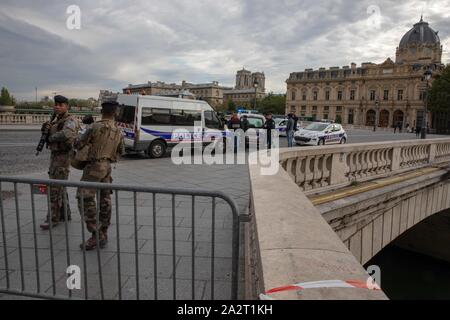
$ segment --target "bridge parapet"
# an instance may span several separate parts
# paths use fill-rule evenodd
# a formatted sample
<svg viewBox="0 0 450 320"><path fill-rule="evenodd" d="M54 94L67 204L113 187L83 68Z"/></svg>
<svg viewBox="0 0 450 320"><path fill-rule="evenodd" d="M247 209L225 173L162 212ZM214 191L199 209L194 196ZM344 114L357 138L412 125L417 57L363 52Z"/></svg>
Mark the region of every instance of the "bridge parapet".
<svg viewBox="0 0 450 320"><path fill-rule="evenodd" d="M261 176L261 168L257 165L249 165L251 185L250 223L245 224L245 298L250 299L257 299L259 295L271 289L302 282L334 280L346 281L350 280L366 283L369 277L365 270L321 215L319 211L296 185L284 170L280 170L276 175ZM271 299L284 299L387 299L383 291L360 288L319 288L297 291L283 291L270 295Z"/></svg>
<svg viewBox="0 0 450 320"><path fill-rule="evenodd" d="M32 125L39 125L49 120L49 115L27 114L0 114L0 124L4 124L9 125L9 124ZM81 121L84 116L82 115L74 115L77 119ZM100 119L100 115L93 115L95 121Z"/></svg>
<svg viewBox="0 0 450 320"><path fill-rule="evenodd" d="M450 161L450 139L444 138L442 139L414 140L390 142L384 142L316 147L309 147L284 150L280 152L280 161L282 166L299 187L304 191L328 187L336 187L350 184L356 181L358 182L381 177L444 162Z"/></svg>

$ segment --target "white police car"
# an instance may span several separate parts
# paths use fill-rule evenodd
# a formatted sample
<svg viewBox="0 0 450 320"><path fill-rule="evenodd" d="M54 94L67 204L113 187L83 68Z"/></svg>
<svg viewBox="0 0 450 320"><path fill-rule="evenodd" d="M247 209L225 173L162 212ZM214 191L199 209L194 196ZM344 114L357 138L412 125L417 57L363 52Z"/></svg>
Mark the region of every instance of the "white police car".
<svg viewBox="0 0 450 320"><path fill-rule="evenodd" d="M297 145L322 145L336 143L345 144L347 140L347 135L345 131L341 125L333 123L313 122L303 129L298 130L294 134L294 140Z"/></svg>

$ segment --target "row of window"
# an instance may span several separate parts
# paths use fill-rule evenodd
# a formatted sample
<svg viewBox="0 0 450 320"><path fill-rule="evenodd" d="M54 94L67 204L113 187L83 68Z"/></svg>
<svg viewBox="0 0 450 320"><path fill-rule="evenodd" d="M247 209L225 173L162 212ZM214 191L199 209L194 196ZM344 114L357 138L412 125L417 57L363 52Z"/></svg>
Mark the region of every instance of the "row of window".
<svg viewBox="0 0 450 320"><path fill-rule="evenodd" d="M201 111L190 110L174 109L145 108L142 111L141 125L151 125L166 126L170 125L177 126L194 126L195 122L201 121ZM206 127L211 128L219 128L220 122L214 112L210 111L204 111L205 123Z"/></svg>
<svg viewBox="0 0 450 320"><path fill-rule="evenodd" d="M342 106L336 106L336 112L342 112L343 108ZM324 106L323 109L324 111L328 111L330 110L330 106ZM307 110L307 106L303 106L305 105L301 106L301 111L305 111ZM312 106L312 111L316 111L318 110L317 106ZM296 109L296 106L291 106L291 110L293 113Z"/></svg>
<svg viewBox="0 0 450 320"><path fill-rule="evenodd" d="M370 90L368 97L370 101L374 101L378 99L376 94L376 90ZM399 102L404 100L404 90L398 89L396 98ZM390 97L390 90L384 90L383 93L382 100L387 101ZM336 100L341 101L344 99L344 94L341 90L337 92ZM356 96L356 90L350 90L349 100L355 100ZM327 90L325 93L325 101L329 101L331 97L331 93ZM297 97L296 95L296 91L291 91L291 101L295 101ZM423 90L419 92L419 99L424 101L425 93ZM313 100L316 101L318 100L318 91L313 91ZM301 98L303 101L307 101L307 96L306 92L302 92Z"/></svg>
<svg viewBox="0 0 450 320"><path fill-rule="evenodd" d="M337 100L339 101L343 100L343 91L338 91L337 94ZM355 100L355 90L351 90L350 93L350 100ZM318 99L318 91L313 91L313 100L317 101ZM326 91L325 94L325 100L330 100L330 91ZM291 93L291 100L296 100L296 93L297 92L293 91ZM306 93L303 93L302 95L302 99L303 101L307 100L307 96Z"/></svg>

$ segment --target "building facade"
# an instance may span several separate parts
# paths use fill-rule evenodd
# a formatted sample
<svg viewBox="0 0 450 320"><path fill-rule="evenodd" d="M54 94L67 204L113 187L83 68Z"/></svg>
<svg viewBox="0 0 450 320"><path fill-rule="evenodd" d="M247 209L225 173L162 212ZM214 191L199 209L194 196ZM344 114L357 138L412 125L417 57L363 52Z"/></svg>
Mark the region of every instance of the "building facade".
<svg viewBox="0 0 450 320"><path fill-rule="evenodd" d="M395 62L388 58L382 64L364 63L358 67L354 62L350 66L326 68L321 68L317 70L307 69L303 72L293 72L286 81L287 85L286 114L294 111L296 115L311 117L318 119L328 119L351 125L389 127L400 124L404 127L408 124L410 127L423 126L425 117L425 106L424 101L427 83L424 79L424 72L429 68L435 76L445 66L441 63L442 49L438 33L431 29L428 24L421 19L403 36L397 49ZM430 124L431 117L428 116L426 121Z"/></svg>
<svg viewBox="0 0 450 320"><path fill-rule="evenodd" d="M252 72L244 68L236 72L236 80L234 89L225 90L223 93L223 100L226 105L230 100L237 106L252 108L255 102L255 96L257 100L263 99L266 96L265 91L265 74L262 72Z"/></svg>
<svg viewBox="0 0 450 320"><path fill-rule="evenodd" d="M210 83L200 84L195 84L182 81L181 85L173 83L169 84L161 81L151 82L136 85L130 84L125 88L123 88L123 93L169 96L176 96L180 95L188 97L191 99L199 99L207 101L211 106L216 107L223 104L223 92L229 88L220 86L218 82L214 81Z"/></svg>

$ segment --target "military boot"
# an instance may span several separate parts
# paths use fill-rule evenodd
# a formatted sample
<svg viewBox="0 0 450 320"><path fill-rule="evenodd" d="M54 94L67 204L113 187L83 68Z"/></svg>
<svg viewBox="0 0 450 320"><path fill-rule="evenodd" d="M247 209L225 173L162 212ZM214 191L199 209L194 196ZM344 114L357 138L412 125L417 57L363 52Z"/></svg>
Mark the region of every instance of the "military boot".
<svg viewBox="0 0 450 320"><path fill-rule="evenodd" d="M97 248L97 239L95 234L93 233L91 237L84 243L80 244L80 248L83 249L83 248L87 251L89 251ZM99 247L102 248L106 245L106 241L104 236L99 235Z"/></svg>
<svg viewBox="0 0 450 320"><path fill-rule="evenodd" d="M40 226L41 229L44 230L49 230L50 228L50 224L48 219L46 219ZM52 228L56 227L58 224L58 222L52 222Z"/></svg>

